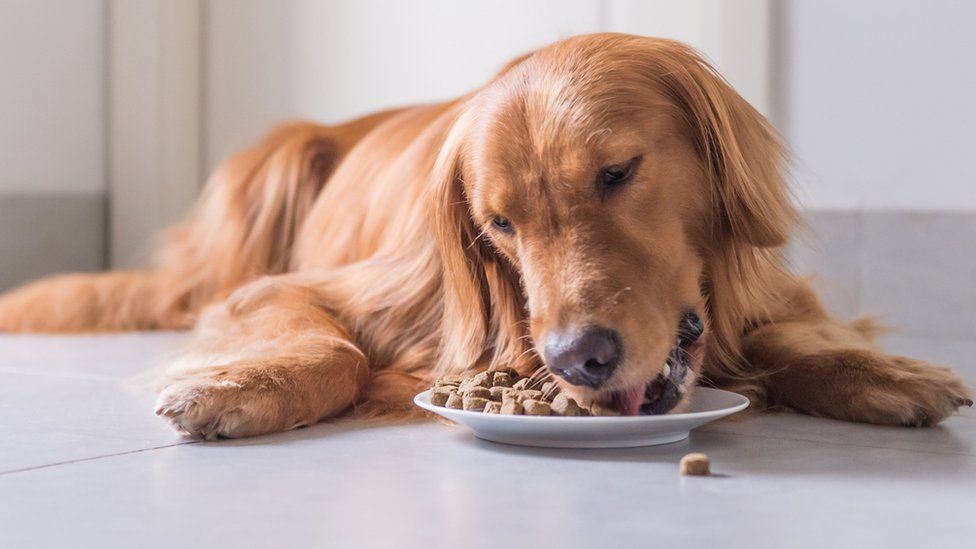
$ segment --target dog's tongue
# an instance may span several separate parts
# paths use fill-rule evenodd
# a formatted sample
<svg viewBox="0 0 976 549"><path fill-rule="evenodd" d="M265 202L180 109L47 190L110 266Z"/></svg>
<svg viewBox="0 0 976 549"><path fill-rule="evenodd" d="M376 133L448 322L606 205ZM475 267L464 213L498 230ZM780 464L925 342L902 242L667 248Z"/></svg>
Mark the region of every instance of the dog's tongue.
<svg viewBox="0 0 976 549"><path fill-rule="evenodd" d="M637 386L633 388L615 393L614 398L614 402L619 412L623 415L637 415L643 402L644 398L645 387L641 386Z"/></svg>

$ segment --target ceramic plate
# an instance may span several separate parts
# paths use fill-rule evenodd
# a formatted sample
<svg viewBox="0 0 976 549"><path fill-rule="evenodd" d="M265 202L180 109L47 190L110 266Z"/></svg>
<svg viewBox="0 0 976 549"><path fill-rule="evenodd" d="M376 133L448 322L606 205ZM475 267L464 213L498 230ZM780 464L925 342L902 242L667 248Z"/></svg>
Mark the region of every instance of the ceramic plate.
<svg viewBox="0 0 976 549"><path fill-rule="evenodd" d="M563 448L614 448L648 446L676 442L687 438L692 429L744 409L748 406L748 400L739 394L711 388L697 387L692 394L690 405L685 412L662 415L611 417L590 416L586 417L524 416L501 415L451 409L430 404L428 390L418 394L414 400L416 405L472 429L476 437L486 440L516 445Z"/></svg>

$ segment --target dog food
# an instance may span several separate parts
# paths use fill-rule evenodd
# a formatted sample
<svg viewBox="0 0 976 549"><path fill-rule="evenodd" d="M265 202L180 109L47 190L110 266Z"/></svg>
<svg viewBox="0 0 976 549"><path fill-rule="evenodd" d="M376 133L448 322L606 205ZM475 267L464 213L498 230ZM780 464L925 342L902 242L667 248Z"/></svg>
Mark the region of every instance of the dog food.
<svg viewBox="0 0 976 549"><path fill-rule="evenodd" d="M592 415L620 415L614 409L597 404L590 409L583 406L567 395L561 392L557 382L537 380L521 376L513 368L483 372L469 376L448 375L436 380L430 395L431 404L454 409L504 415L565 416L572 417Z"/></svg>
<svg viewBox="0 0 976 549"><path fill-rule="evenodd" d="M679 467L681 475L702 476L706 476L710 474L710 464L708 456L702 453L691 453L684 456L680 461Z"/></svg>
<svg viewBox="0 0 976 549"><path fill-rule="evenodd" d="M463 398L462 402L463 410L470 411L484 411L485 408L489 400L485 398L468 396Z"/></svg>

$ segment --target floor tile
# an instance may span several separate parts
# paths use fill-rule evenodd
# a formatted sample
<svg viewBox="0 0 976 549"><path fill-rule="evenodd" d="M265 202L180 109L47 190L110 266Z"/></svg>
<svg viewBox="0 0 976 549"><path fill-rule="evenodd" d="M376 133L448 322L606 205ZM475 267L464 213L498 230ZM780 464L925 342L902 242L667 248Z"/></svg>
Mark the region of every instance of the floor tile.
<svg viewBox="0 0 976 549"><path fill-rule="evenodd" d="M75 336L32 334L0 334L0 372L9 372L65 376L69 377L127 379L141 374L154 367L163 365L167 359L178 353L189 342L190 334L186 332L138 332L132 333Z"/></svg>
<svg viewBox="0 0 976 549"><path fill-rule="evenodd" d="M118 546L165 547L327 545L333 547L607 547L611 546L770 547L957 546L976 535L971 511L976 502L976 458L737 435L723 432L697 432L688 440L667 446L625 450L553 450L522 448L478 441L462 429L433 424L362 429L347 425L321 426L259 439L182 446L73 464L0 477L5 492L17 495L0 501L0 546L96 546L110 540ZM679 477L676 461L689 450L709 453L716 476L705 478Z"/></svg>
<svg viewBox="0 0 976 549"><path fill-rule="evenodd" d="M123 382L0 372L0 441L0 473L8 471L180 443L184 440L167 427L153 412L154 394L150 391Z"/></svg>
<svg viewBox="0 0 976 549"><path fill-rule="evenodd" d="M814 417L794 413L748 412L702 427L702 431L744 435L744 436L798 441L815 442L846 447L868 447L976 457L976 418L959 415L949 418L937 426L925 428L867 425Z"/></svg>

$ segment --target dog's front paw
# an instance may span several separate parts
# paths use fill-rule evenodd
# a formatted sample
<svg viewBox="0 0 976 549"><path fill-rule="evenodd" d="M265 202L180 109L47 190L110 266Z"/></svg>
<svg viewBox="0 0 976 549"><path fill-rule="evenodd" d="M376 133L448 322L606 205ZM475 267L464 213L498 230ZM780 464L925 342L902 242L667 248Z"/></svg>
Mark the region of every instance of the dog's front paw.
<svg viewBox="0 0 976 549"><path fill-rule="evenodd" d="M880 419L879 423L884 423L911 426L926 426L936 424L954 413L962 406L973 406L972 393L960 378L948 369L931 365L921 361L903 357L887 356L888 366L884 371L886 379L881 383L872 386L862 401L862 405L869 408L865 412Z"/></svg>
<svg viewBox="0 0 976 549"><path fill-rule="evenodd" d="M278 405L275 401L274 392L249 387L224 375L204 375L174 381L162 389L157 400L155 413L169 422L176 430L197 438L212 440L219 437L234 438L263 434L297 427L307 423L299 420L288 421L287 407Z"/></svg>

